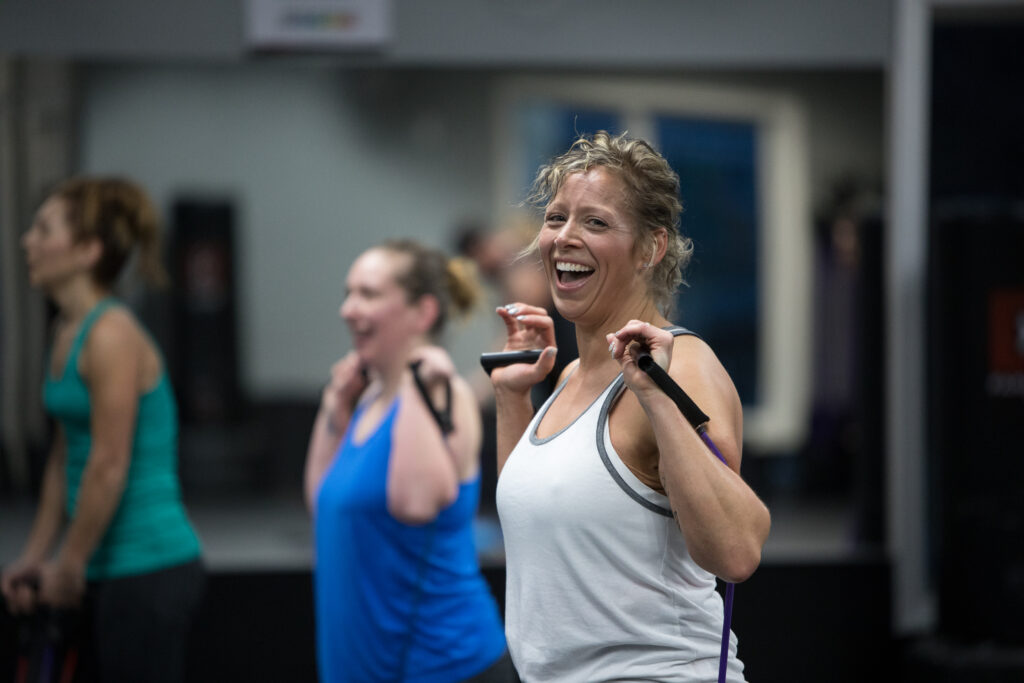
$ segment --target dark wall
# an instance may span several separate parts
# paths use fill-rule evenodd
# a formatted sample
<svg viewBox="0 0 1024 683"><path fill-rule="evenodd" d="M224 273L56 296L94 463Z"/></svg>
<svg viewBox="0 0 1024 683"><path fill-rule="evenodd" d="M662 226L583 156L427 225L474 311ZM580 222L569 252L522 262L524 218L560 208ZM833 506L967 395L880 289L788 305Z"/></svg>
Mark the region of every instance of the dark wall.
<svg viewBox="0 0 1024 683"><path fill-rule="evenodd" d="M1018 618L1024 609L1024 503L1018 488L1024 477L1024 289L1024 125L1024 22L1017 23L938 25L933 36L930 247L929 262L928 421L930 485L931 559L938 586L940 635L966 642L983 642L1024 647L1024 626Z"/></svg>

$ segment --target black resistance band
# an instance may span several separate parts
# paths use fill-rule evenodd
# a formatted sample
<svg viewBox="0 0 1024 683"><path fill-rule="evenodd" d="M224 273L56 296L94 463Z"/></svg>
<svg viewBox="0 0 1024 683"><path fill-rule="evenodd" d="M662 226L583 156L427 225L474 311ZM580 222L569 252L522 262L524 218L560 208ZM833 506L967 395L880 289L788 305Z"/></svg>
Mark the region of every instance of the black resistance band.
<svg viewBox="0 0 1024 683"><path fill-rule="evenodd" d="M433 403L427 388L420 377L418 371L421 361L414 361L410 366L415 384L428 409L441 430L442 434L447 437L453 430L452 411L452 397L451 382L446 377L445 386L445 405L441 408L436 407Z"/></svg>

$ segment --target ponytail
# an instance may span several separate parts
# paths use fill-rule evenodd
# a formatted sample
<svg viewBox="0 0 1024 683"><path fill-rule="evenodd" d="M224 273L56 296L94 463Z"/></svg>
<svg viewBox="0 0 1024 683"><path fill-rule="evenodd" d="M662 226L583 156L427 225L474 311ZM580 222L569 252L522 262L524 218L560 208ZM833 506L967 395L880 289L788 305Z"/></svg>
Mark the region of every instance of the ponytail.
<svg viewBox="0 0 1024 683"><path fill-rule="evenodd" d="M407 256L408 264L404 270L396 274L396 280L405 291L410 302L415 301L426 295L434 296L438 302L438 315L431 328L430 333L435 336L441 334L451 314L465 315L472 310L479 298L479 292L475 267L471 262L463 258L450 259L442 252L408 239L402 239L384 242L379 248L393 253Z"/></svg>
<svg viewBox="0 0 1024 683"><path fill-rule="evenodd" d="M110 288L117 282L130 255L137 253L136 269L145 281L157 286L163 286L169 281L161 259L162 246L160 221L155 206L144 190L137 184L125 179L109 177L78 177L65 181L51 194L65 201L68 221L77 242L95 238L101 242L102 253L91 274L99 285Z"/></svg>
<svg viewBox="0 0 1024 683"><path fill-rule="evenodd" d="M466 315L475 307L481 297L475 264L471 260L461 257L455 257L448 260L446 271L448 292L453 308L461 315Z"/></svg>

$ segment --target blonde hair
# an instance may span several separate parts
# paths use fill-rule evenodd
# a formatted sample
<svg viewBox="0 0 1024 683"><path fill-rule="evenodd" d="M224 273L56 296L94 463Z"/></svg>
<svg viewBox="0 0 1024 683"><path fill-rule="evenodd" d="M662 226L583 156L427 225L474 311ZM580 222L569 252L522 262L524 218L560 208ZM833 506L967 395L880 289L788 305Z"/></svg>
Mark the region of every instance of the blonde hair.
<svg viewBox="0 0 1024 683"><path fill-rule="evenodd" d="M128 180L114 177L76 177L63 182L49 195L64 201L67 220L76 242L98 238L102 247L102 253L92 272L93 279L101 286L113 287L134 250L138 252L136 267L141 276L151 284L166 285L168 278L161 261L161 226L156 209L146 192L138 185Z"/></svg>
<svg viewBox="0 0 1024 683"><path fill-rule="evenodd" d="M683 282L682 272L690 260L693 249L692 241L679 233L682 205L679 198L680 189L679 178L664 158L646 141L623 134L614 137L605 131L599 131L591 137L581 136L564 152L539 169L527 202L541 209L553 200L569 175L588 171L598 167L605 168L625 183L627 208L637 218L637 232L634 250L655 244L653 235L660 228L665 228L668 237L665 254L661 261L648 270L651 295L659 309L667 315L671 311L677 289ZM537 248L536 240L524 253Z"/></svg>
<svg viewBox="0 0 1024 683"><path fill-rule="evenodd" d="M406 267L395 274L395 280L405 291L410 302L414 302L426 295L434 296L439 304L439 312L429 332L434 336L441 335L450 317L468 314L475 307L480 295L475 266L467 258L450 258L439 250L428 247L409 239L386 241L377 248L396 254L408 256Z"/></svg>

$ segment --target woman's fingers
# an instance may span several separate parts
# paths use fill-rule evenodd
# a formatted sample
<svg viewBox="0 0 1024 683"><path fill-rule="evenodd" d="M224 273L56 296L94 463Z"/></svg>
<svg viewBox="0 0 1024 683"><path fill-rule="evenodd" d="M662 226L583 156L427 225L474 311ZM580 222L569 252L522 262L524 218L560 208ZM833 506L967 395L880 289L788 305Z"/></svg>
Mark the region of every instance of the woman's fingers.
<svg viewBox="0 0 1024 683"><path fill-rule="evenodd" d="M361 362L357 353L351 352L332 365L329 380L324 390L322 398L322 404L329 414L337 410L344 412L352 409L353 405L368 385L368 381L362 370Z"/></svg>
<svg viewBox="0 0 1024 683"><path fill-rule="evenodd" d="M13 571L4 574L2 583L3 595L7 603L9 611L13 614L25 614L30 613L35 609L36 595L35 584L39 581L35 570L17 568Z"/></svg>
<svg viewBox="0 0 1024 683"><path fill-rule="evenodd" d="M624 363L633 362L640 350L647 350L657 363L667 369L670 363L673 338L671 333L644 321L632 320L617 331L606 336L609 343L609 351L614 358Z"/></svg>
<svg viewBox="0 0 1024 683"><path fill-rule="evenodd" d="M28 614L34 611L36 605L37 591L27 582L20 582L12 587L8 602L11 612L15 614Z"/></svg>
<svg viewBox="0 0 1024 683"><path fill-rule="evenodd" d="M529 391L533 385L543 380L553 369L557 353L557 349L553 346L547 346L536 361L532 363L517 363L494 369L491 375L491 381L496 386L500 386L515 391Z"/></svg>
<svg viewBox="0 0 1024 683"><path fill-rule="evenodd" d="M515 350L531 348L541 348L554 345L554 328L552 320L544 308L517 302L495 309L505 324L507 336L506 350Z"/></svg>
<svg viewBox="0 0 1024 683"><path fill-rule="evenodd" d="M410 361L419 363L418 371L424 382L431 383L446 378L450 378L456 374L456 369L448 353L443 348L435 346L421 347L412 353Z"/></svg>
<svg viewBox="0 0 1024 683"><path fill-rule="evenodd" d="M555 346L554 325L550 316L544 308L516 302L499 308L495 310L505 323L507 336L505 351L536 349L544 349L539 359L533 363L517 363L494 370L491 374L491 380L494 385L517 391L528 391L535 384L541 381L550 373L554 366L557 350Z"/></svg>

